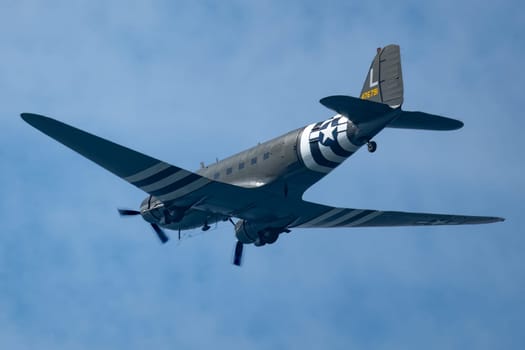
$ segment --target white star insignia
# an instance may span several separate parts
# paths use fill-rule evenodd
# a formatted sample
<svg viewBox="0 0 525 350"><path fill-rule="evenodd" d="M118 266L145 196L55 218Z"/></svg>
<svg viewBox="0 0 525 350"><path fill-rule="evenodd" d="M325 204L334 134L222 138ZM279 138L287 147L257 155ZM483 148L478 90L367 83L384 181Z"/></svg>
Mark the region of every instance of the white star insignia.
<svg viewBox="0 0 525 350"><path fill-rule="evenodd" d="M335 141L334 130L335 128L336 130L336 126L333 126L331 122L323 129L321 130L320 131L323 137L322 138L322 143L324 144L328 139L334 141Z"/></svg>

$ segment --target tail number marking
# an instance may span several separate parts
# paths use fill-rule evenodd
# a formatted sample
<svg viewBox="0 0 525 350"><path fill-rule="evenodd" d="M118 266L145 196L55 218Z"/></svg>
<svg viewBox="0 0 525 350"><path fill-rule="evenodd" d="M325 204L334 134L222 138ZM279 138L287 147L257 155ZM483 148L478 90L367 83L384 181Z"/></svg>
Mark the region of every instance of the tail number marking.
<svg viewBox="0 0 525 350"><path fill-rule="evenodd" d="M369 99L373 97L378 95L379 93L379 91L377 87L370 90L366 91L361 94L361 99Z"/></svg>

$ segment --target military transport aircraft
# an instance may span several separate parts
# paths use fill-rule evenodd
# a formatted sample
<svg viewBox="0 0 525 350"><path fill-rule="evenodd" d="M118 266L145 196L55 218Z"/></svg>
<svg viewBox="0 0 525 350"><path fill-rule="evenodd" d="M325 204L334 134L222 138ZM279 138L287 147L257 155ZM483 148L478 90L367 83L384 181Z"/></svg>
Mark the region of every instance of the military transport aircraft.
<svg viewBox="0 0 525 350"><path fill-rule="evenodd" d="M174 166L47 117L23 112L21 117L32 126L149 194L142 203L138 211L119 209L121 216L140 215L150 224L163 244L169 239L163 228L181 231L200 227L205 231L210 228L210 224L229 220L233 225L237 240L233 261L236 266L241 264L244 243L259 246L275 243L281 233L288 233L293 228L312 228L483 224L505 220L497 217L433 214L331 207L302 200L303 193L366 144L371 153L378 147L372 138L385 128L396 128L434 130L454 130L462 127L463 123L457 120L420 112L402 111L403 86L399 45L390 45L378 49L367 75L360 97L332 96L321 99L320 103L337 113L334 117L295 130L193 172Z"/></svg>

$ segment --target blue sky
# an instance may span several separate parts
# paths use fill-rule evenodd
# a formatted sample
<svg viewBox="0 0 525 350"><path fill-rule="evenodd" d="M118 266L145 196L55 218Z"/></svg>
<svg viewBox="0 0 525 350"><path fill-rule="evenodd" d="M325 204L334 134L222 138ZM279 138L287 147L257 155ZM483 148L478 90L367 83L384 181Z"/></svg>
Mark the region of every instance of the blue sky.
<svg viewBox="0 0 525 350"><path fill-rule="evenodd" d="M3 163L0 209L0 348L13 349L218 348L241 349L290 348L440 349L444 348L521 349L524 345L525 245L523 217L525 188L522 93L525 22L525 8L521 1L405 2L291 1L217 2L141 1L1 1L0 6L0 119L1 123L0 154ZM376 47L392 43L401 44L406 110L422 110L463 120L466 127L450 133L386 130L376 138L380 148L373 156L362 150L305 194L307 199L337 206L503 216L507 222L483 226L424 228L296 230L268 248L247 247L244 266L239 270L229 263L235 241L231 225L225 223L203 235L161 246L148 226L140 219L120 220L116 207L137 207L145 194L27 126L18 116L22 111L48 115L187 169L197 169L200 161L211 162L293 129L332 116L317 100L332 94L358 95Z"/></svg>

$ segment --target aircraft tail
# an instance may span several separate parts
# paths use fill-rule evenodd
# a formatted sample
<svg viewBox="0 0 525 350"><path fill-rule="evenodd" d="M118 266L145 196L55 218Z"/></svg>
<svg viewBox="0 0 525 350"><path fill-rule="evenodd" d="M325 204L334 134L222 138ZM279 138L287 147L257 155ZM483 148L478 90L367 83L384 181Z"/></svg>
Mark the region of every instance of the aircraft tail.
<svg viewBox="0 0 525 350"><path fill-rule="evenodd" d="M384 122L384 127L394 128L428 130L456 130L463 126L462 121L422 112L404 111L400 108L403 102L403 83L401 66L400 49L399 45L388 45L382 49L378 48L377 53L373 60L364 83L360 98L345 96L329 96L320 100L321 104L347 117L357 124L369 123L374 122L380 124Z"/></svg>
<svg viewBox="0 0 525 350"><path fill-rule="evenodd" d="M386 104L392 108L396 108L401 106L403 102L403 85L400 52L400 47L397 45L388 45L382 49L378 47L377 53L372 62L366 78L360 95L361 99Z"/></svg>

